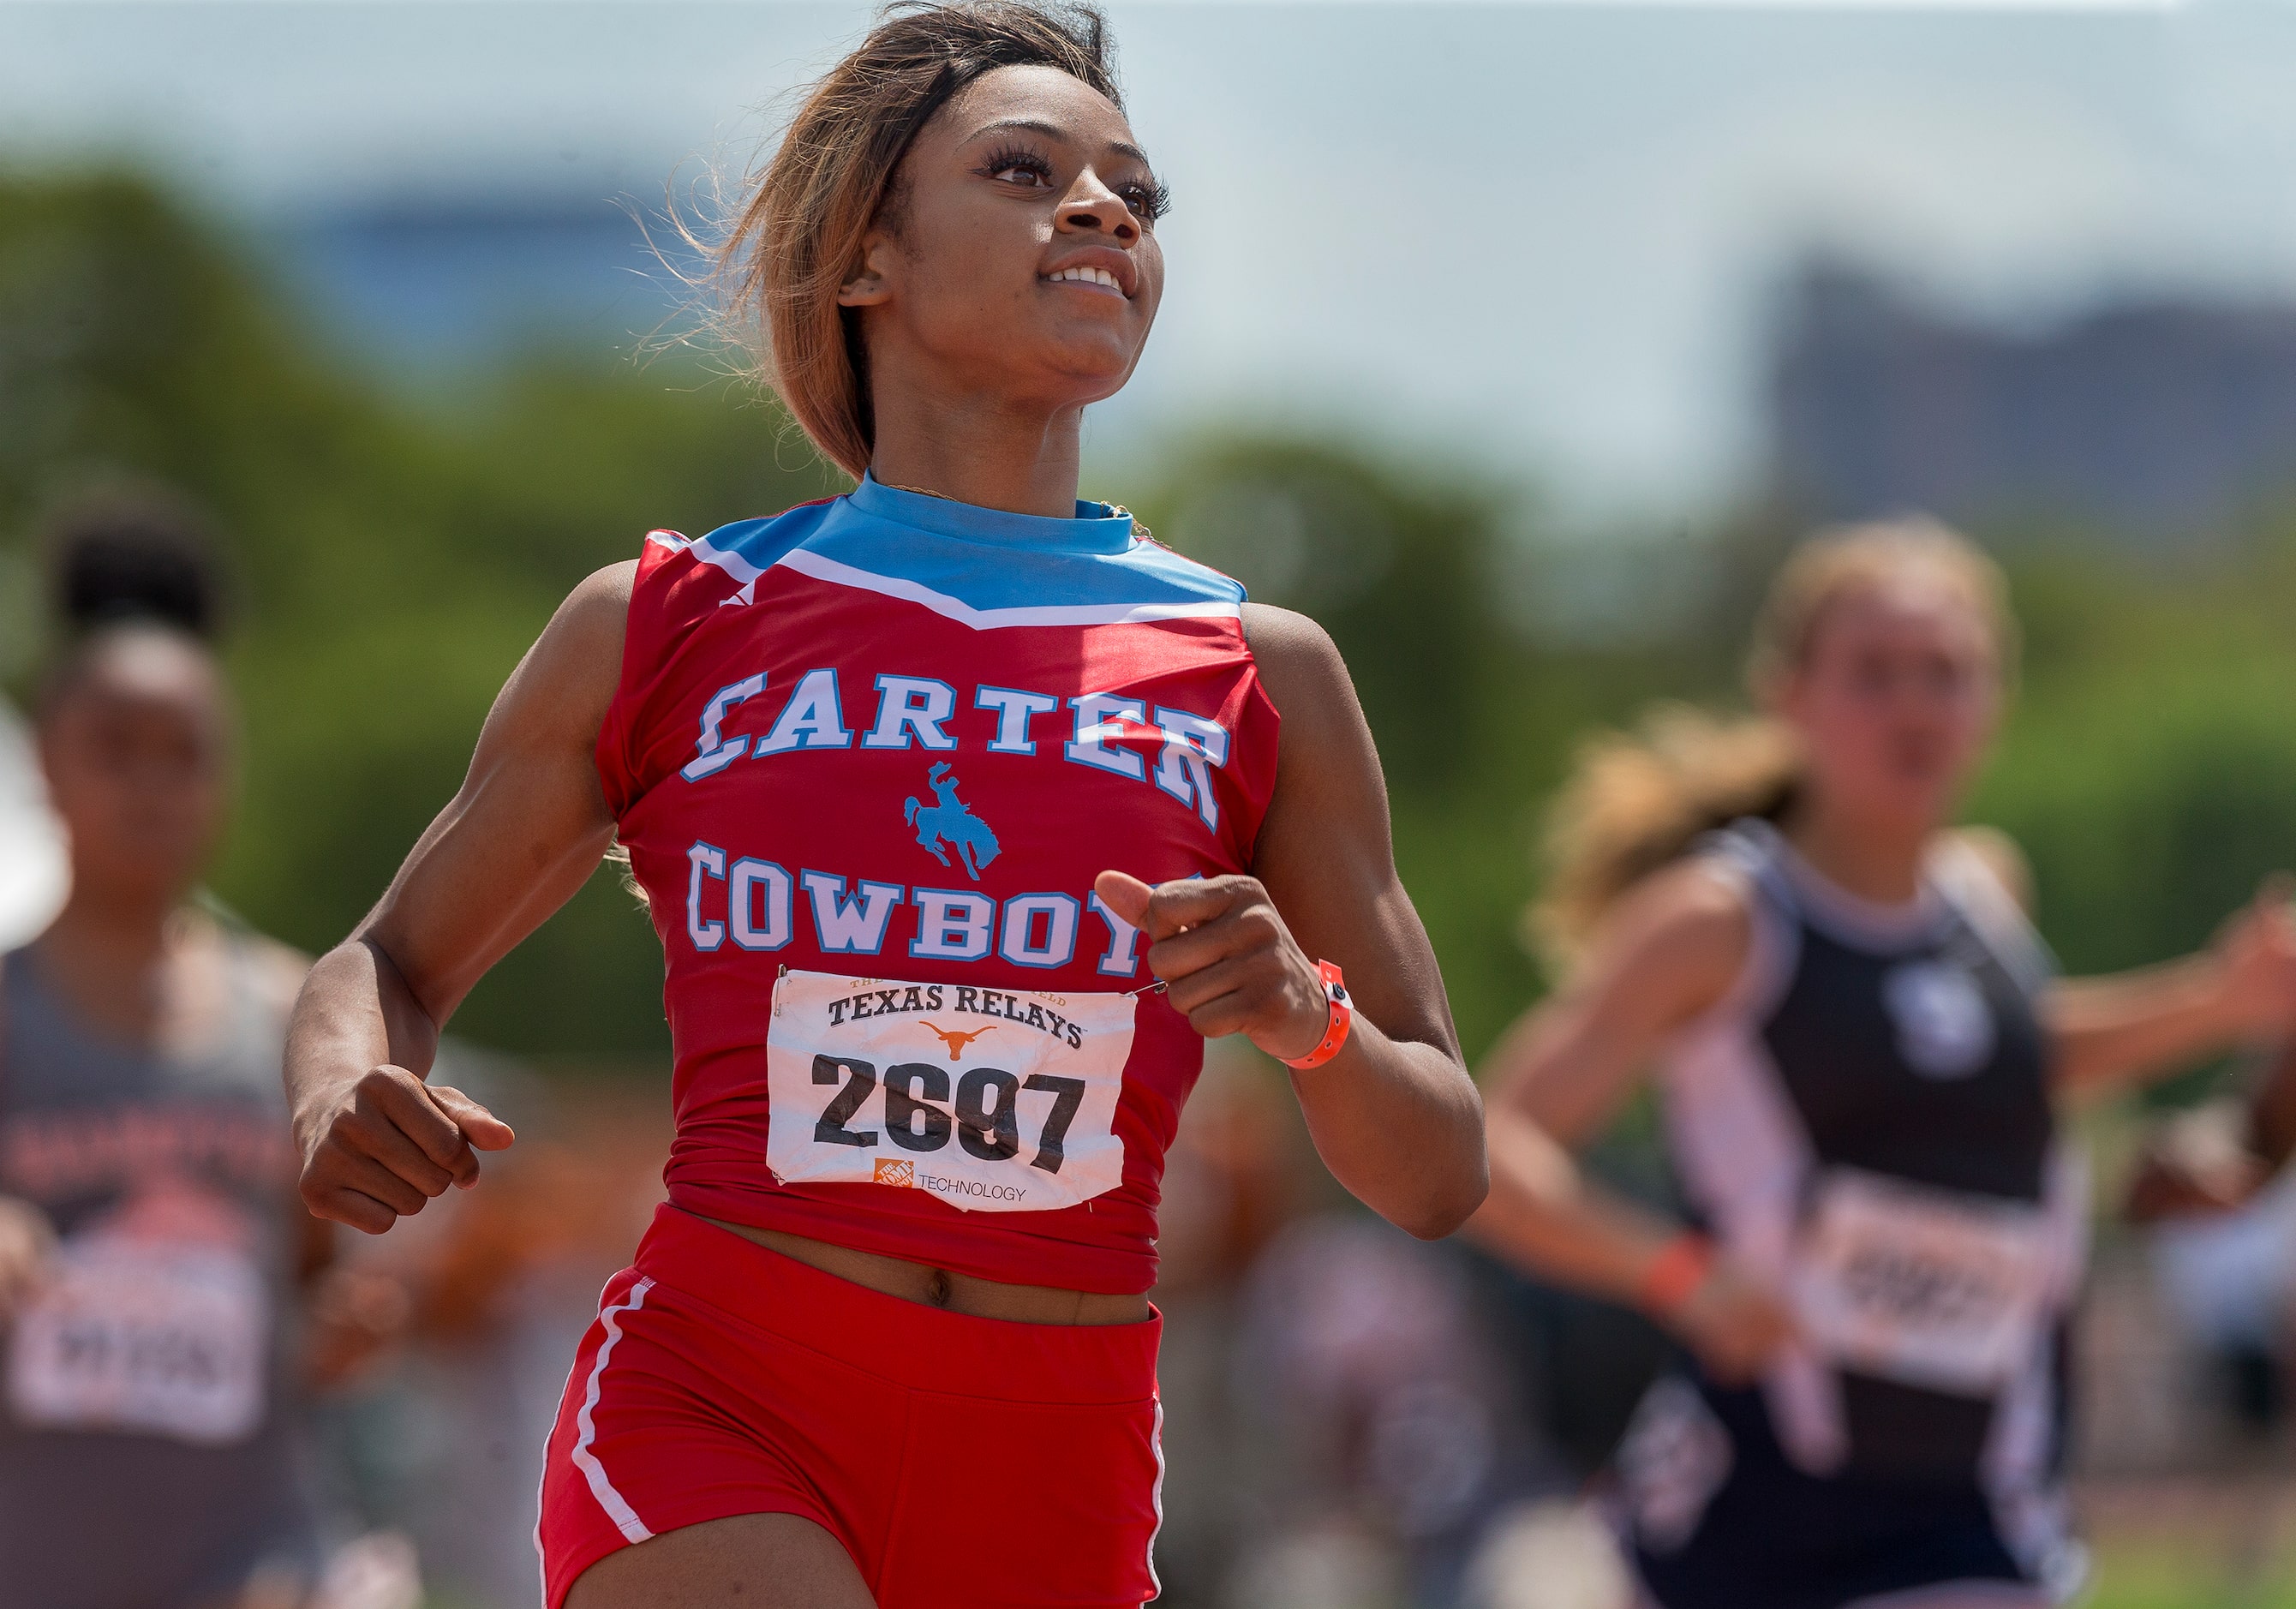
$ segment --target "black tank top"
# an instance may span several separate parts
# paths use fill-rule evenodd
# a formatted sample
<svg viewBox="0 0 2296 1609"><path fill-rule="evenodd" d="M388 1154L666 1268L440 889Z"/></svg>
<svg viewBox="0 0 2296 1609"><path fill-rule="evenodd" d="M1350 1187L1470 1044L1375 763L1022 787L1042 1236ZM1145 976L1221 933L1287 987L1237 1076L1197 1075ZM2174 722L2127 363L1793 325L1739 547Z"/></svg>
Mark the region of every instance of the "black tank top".
<svg viewBox="0 0 2296 1609"><path fill-rule="evenodd" d="M2036 1478L2056 1446L2055 1337L2080 1264L2080 1182L2059 1138L2049 1097L2049 1045L2036 1006L2052 968L2037 936L1975 853L1956 840L1940 848L1913 904L1876 907L1825 882L1766 824L1742 823L1713 840L1705 853L1748 888L1754 932L1747 967L1730 995L1671 1046L1663 1080L1669 1139L1692 1211L1738 1260L1788 1293L1807 1336L1769 1371L1761 1391L1779 1446L1805 1471L1958 1483Z"/></svg>

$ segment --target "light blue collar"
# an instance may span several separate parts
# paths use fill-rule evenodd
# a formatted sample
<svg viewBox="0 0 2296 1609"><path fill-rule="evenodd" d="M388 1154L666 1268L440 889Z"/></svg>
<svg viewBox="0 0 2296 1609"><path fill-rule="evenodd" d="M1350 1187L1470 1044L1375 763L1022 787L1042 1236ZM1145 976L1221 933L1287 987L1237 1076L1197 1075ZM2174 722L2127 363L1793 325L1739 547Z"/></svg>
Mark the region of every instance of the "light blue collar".
<svg viewBox="0 0 2296 1609"><path fill-rule="evenodd" d="M966 541L1048 551L1113 555L1126 552L1133 542L1133 521L1130 514L1096 502L1078 501L1075 519L1008 513L887 486L866 473L846 501L864 514L927 532Z"/></svg>

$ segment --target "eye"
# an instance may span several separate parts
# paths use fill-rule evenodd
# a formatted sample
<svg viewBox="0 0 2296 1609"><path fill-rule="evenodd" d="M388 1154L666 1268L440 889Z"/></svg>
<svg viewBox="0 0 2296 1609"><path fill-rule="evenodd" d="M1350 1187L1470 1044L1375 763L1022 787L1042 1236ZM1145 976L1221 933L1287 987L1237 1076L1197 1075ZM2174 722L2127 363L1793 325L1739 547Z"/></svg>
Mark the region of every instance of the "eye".
<svg viewBox="0 0 2296 1609"><path fill-rule="evenodd" d="M1119 193L1128 208L1136 218L1152 224L1161 218L1169 209L1169 193L1167 187L1152 181L1134 181L1119 187Z"/></svg>
<svg viewBox="0 0 2296 1609"><path fill-rule="evenodd" d="M993 154L977 171L993 180L1025 188L1047 188L1053 181L1052 164L1038 153L1025 149L1009 148Z"/></svg>
<svg viewBox="0 0 2296 1609"><path fill-rule="evenodd" d="M1928 689L1934 695L1943 698L1959 698L1976 681L1976 667L1957 657L1939 656L1931 661L1926 668Z"/></svg>
<svg viewBox="0 0 2296 1609"><path fill-rule="evenodd" d="M1887 694L1896 678L1893 669L1882 655L1868 653L1857 656L1852 661L1849 672L1850 685L1861 695L1873 696Z"/></svg>

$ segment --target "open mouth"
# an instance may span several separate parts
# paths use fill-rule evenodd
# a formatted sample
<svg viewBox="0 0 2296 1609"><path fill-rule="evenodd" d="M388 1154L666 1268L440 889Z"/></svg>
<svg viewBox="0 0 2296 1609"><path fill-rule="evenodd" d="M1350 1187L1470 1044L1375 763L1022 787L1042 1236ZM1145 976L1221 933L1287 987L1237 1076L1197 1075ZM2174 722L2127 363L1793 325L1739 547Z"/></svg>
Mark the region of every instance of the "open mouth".
<svg viewBox="0 0 2296 1609"><path fill-rule="evenodd" d="M1106 268L1079 265L1063 268L1043 277L1049 283L1070 283L1106 291L1121 297L1126 294L1117 277Z"/></svg>

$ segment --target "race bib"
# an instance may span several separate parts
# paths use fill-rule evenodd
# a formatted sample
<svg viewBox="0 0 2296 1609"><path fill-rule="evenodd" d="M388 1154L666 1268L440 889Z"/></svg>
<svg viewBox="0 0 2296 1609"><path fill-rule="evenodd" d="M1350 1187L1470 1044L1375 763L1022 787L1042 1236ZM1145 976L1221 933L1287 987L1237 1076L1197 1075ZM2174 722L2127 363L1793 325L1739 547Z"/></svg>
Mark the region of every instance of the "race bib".
<svg viewBox="0 0 2296 1609"><path fill-rule="evenodd" d="M1823 1356L1866 1374L1942 1391L1983 1397L2001 1386L2030 1357L2048 1287L2048 1232L2046 1216L2037 1208L1928 1187L1867 1173L1837 1169L1824 1176L1805 1229L1794 1277L1795 1307L1806 1335Z"/></svg>
<svg viewBox="0 0 2296 1609"><path fill-rule="evenodd" d="M788 969L776 983L767 1049L771 1110L767 1164L781 1183L871 1183L925 1191L964 1210L1046 1211L1072 1206L1118 1187L1125 1157L1113 1122L1134 1034L1136 1000L1127 994L1058 994L856 978Z"/></svg>
<svg viewBox="0 0 2296 1609"><path fill-rule="evenodd" d="M9 1357L8 1391L14 1416L24 1425L44 1428L140 1432L205 1445L235 1442L254 1433L263 1416L271 1314L266 1285L252 1258L234 1248L104 1237L63 1245L53 1281L17 1318Z"/></svg>

